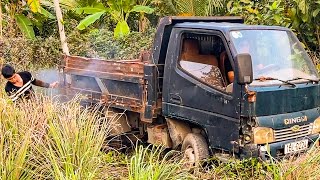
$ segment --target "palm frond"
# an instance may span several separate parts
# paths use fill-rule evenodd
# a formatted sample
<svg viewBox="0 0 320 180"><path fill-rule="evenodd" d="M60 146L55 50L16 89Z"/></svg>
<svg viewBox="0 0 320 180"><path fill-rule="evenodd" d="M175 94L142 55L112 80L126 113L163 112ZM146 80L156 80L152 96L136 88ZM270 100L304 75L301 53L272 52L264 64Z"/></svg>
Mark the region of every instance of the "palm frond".
<svg viewBox="0 0 320 180"><path fill-rule="evenodd" d="M209 1L212 1L210 0L194 0L194 4L195 14L198 16L206 16L206 10L208 6Z"/></svg>
<svg viewBox="0 0 320 180"><path fill-rule="evenodd" d="M221 9L223 8L226 2L226 0L172 0L174 3L178 12L177 14L180 15L200 16L208 16L213 15Z"/></svg>
<svg viewBox="0 0 320 180"><path fill-rule="evenodd" d="M227 1L225 0L208 0L208 4L206 10L206 16L210 16L215 15L220 12L221 12L221 11L226 5Z"/></svg>
<svg viewBox="0 0 320 180"><path fill-rule="evenodd" d="M166 11L171 12L174 14L177 14L178 12L178 10L176 6L175 5L175 0L154 0L153 3L158 4L160 3L164 5L165 8L166 6Z"/></svg>
<svg viewBox="0 0 320 180"><path fill-rule="evenodd" d="M175 0L175 3L178 10L178 15L185 15L185 14L189 15L194 16L196 15L194 2L196 0Z"/></svg>

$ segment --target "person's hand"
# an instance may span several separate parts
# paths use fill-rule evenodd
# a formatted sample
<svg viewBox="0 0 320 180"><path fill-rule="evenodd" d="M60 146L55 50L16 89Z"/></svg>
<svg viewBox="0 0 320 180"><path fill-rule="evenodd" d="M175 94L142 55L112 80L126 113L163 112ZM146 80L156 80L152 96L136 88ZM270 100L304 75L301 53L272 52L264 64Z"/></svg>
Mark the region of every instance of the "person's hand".
<svg viewBox="0 0 320 180"><path fill-rule="evenodd" d="M54 88L58 87L59 83L58 81L54 82L49 85L49 88Z"/></svg>

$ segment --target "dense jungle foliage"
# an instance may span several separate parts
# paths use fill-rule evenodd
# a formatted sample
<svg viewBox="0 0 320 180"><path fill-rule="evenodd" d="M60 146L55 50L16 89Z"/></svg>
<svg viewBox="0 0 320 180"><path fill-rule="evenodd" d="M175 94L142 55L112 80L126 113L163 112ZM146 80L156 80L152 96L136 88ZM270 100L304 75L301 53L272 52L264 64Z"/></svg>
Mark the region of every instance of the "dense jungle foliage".
<svg viewBox="0 0 320 180"><path fill-rule="evenodd" d="M63 12L63 21L71 54L92 57L101 57L121 59L138 58L140 49L150 49L158 19L164 16L172 15L193 16L205 16L236 15L244 17L247 24L257 24L285 26L291 28L298 36L317 64L316 56L319 56L320 48L320 1L316 0L264 0L260 1L252 0L158 0L123 0L119 1L113 0L61 0L60 5ZM10 61L20 64L33 66L35 61L39 64L52 66L58 62L61 54L57 22L52 0L33 0L21 1L1 0L0 20L1 56L2 61Z"/></svg>
<svg viewBox="0 0 320 180"><path fill-rule="evenodd" d="M320 148L314 147L307 153L299 158L291 157L284 161L261 162L256 159L239 160L231 159L225 162L212 158L205 167L192 171L184 168L180 153L173 151L168 152L161 147L139 146L125 155L122 151L106 149L105 137L109 135L110 129L110 119L103 119L97 110L82 109L79 104L78 97L67 103L62 103L53 98L43 97L33 102L27 102L18 109L7 97L1 88L0 96L0 179L138 179L261 179L320 179ZM60 0L63 16L63 23L66 33L70 54L91 57L104 57L110 59L127 59L138 58L141 50L147 50L151 48L153 38L159 18L172 15L187 16L216 16L235 15L244 17L247 24L256 24L284 26L292 29L298 36L319 69L320 45L320 0ZM20 70L25 69L32 70L56 67L60 62L60 57L62 52L54 6L52 0L0 0L0 64L7 63L12 63ZM99 124L94 120L99 119L106 123ZM4 81L1 77L0 86L4 87Z"/></svg>

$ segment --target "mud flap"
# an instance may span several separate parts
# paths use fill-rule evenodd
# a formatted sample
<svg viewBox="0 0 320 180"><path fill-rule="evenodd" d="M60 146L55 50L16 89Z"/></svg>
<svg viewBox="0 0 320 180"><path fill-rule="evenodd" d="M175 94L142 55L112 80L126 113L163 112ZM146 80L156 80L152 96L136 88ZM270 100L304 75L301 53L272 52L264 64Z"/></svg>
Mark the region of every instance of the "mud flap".
<svg viewBox="0 0 320 180"><path fill-rule="evenodd" d="M147 127L148 137L148 143L154 144L157 145L162 145L167 148L172 148L172 141L169 135L168 128L166 124L163 124L159 125L152 125Z"/></svg>
<svg viewBox="0 0 320 180"><path fill-rule="evenodd" d="M169 133L173 143L173 148L175 149L180 145L181 145L184 139L187 135L187 134L192 132L192 131L189 125L186 123L179 121L167 118L167 123L169 131Z"/></svg>

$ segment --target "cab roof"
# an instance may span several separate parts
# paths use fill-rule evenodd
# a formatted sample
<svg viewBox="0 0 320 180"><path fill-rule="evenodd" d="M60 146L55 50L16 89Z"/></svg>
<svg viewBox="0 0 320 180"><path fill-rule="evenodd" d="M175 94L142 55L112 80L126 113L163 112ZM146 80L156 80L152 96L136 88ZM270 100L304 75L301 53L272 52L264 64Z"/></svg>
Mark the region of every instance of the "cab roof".
<svg viewBox="0 0 320 180"><path fill-rule="evenodd" d="M254 29L267 30L289 30L289 28L277 26L273 26L257 25L248 25L240 23L220 22L185 22L181 23L178 23L174 25L174 27L179 28L201 29L207 29L218 30L226 33L227 32L231 30L239 30L243 29L250 30L248 29L256 30Z"/></svg>
<svg viewBox="0 0 320 180"><path fill-rule="evenodd" d="M216 30L220 31L226 35L230 30L251 29L265 29L284 30L288 30L290 29L277 26L263 26L249 25L245 25L243 17L235 16L220 16L202 17L168 16L169 17L164 17L160 19L155 37L153 46L152 51L152 60L155 64L159 64L164 63L168 46L168 42L169 42L172 30L175 27L179 28L202 29L209 29Z"/></svg>

